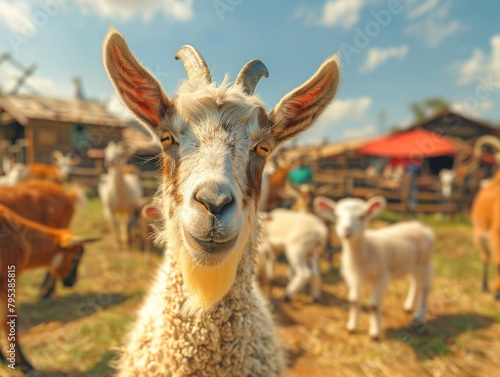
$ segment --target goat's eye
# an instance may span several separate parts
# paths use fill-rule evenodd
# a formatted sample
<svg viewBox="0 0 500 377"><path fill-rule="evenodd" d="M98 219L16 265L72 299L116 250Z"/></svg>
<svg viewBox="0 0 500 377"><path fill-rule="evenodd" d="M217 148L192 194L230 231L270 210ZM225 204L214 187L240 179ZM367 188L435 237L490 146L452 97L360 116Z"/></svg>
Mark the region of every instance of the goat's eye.
<svg viewBox="0 0 500 377"><path fill-rule="evenodd" d="M258 154L262 157L267 157L270 151L271 147L269 143L265 141L261 141L261 142L257 144L254 150Z"/></svg>
<svg viewBox="0 0 500 377"><path fill-rule="evenodd" d="M174 139L171 133L167 131L165 131L161 134L160 139L161 143L163 148L166 148L173 144L174 144Z"/></svg>

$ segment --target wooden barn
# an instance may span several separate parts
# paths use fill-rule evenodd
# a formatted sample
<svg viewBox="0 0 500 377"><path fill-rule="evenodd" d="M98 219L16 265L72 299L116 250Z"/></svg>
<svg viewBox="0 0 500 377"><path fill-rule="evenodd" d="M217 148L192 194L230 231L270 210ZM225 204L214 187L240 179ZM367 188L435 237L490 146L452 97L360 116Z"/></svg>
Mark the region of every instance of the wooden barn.
<svg viewBox="0 0 500 377"><path fill-rule="evenodd" d="M411 129L415 129L420 128L428 131L433 132L445 137L458 139L472 143L480 136L487 135L500 136L500 130L485 122L473 119L449 110L445 111L439 112L411 126Z"/></svg>
<svg viewBox="0 0 500 377"><path fill-rule="evenodd" d="M102 150L110 140L121 141L126 122L109 113L103 105L96 102L80 99L64 99L35 96L9 95L0 95L0 140L5 148L9 148L11 153L14 152L17 161L25 163L36 162L51 163L51 153L55 150L72 153L81 158L80 167L93 167L95 163L91 152Z"/></svg>
<svg viewBox="0 0 500 377"><path fill-rule="evenodd" d="M485 153L474 168L473 148L475 141L480 137L486 135L500 137L500 130L488 124L451 111L438 113L403 130L399 130L390 134L364 138L332 144L287 149L283 154L291 167L299 158L313 169L316 195L322 194L337 199L348 196L367 197L378 194L383 195L389 200L389 208L403 212L432 212L453 213L468 208L482 180L490 178L496 168L489 148L482 149ZM444 197L439 173L444 169L454 172L453 192L451 197Z"/></svg>

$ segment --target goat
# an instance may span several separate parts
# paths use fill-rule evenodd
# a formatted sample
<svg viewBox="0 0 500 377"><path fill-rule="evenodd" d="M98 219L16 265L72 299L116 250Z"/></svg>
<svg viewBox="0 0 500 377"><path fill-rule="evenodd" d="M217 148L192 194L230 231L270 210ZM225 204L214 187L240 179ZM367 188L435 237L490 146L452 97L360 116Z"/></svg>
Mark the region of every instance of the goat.
<svg viewBox="0 0 500 377"><path fill-rule="evenodd" d="M53 164L49 165L41 163L32 163L27 166L27 180L48 180L57 183L64 183L67 181L72 168L79 164L80 159L69 153L65 154L59 151L52 152Z"/></svg>
<svg viewBox="0 0 500 377"><path fill-rule="evenodd" d="M495 176L490 180L488 184L480 188L473 201L471 212L471 217L473 228L473 240L475 245L481 252L481 258L483 263L482 286L482 291L488 291L488 269L491 256L488 243L491 249L496 267L496 274L494 286L494 298L500 301L500 172L497 172ZM476 156L480 154L480 146L489 144L496 149L495 158L497 165L500 164L500 140L492 136L483 136L478 139L475 144Z"/></svg>
<svg viewBox="0 0 500 377"><path fill-rule="evenodd" d="M310 280L313 299L319 300L321 293L321 277L318 263L321 252L325 249L328 238L328 229L321 219L310 213L278 208L267 214L263 213L262 241L258 248L259 254L265 259L265 273L266 279L261 278L261 282L267 280L265 285L269 284L269 296L272 286L272 281L274 277L274 264L276 256L281 252L285 253L290 269L292 277L286 288L285 300L287 301L295 294L305 287Z"/></svg>
<svg viewBox="0 0 500 377"><path fill-rule="evenodd" d="M97 240L97 238L82 238L67 229L60 229L45 226L26 219L0 204L0 302L6 318L1 324L10 341L8 358L6 358L0 350L0 360L7 361L11 367L18 366L25 373L34 369L24 355L17 337L17 319L18 311L12 300L19 297L16 287L16 280L26 270L42 267L48 268L53 276L62 280L64 285L70 287L74 285L77 279L77 268L83 254L83 244Z"/></svg>
<svg viewBox="0 0 500 377"><path fill-rule="evenodd" d="M128 247L130 238L130 226L139 201L143 195L142 185L139 177L134 173L125 173L124 168L128 159L132 155L132 151L125 143L117 143L110 141L105 150L105 164L108 170L107 174L102 176L98 188L99 197L102 203L105 216L111 225L115 238L115 245L116 249L120 250Z"/></svg>
<svg viewBox="0 0 500 377"><path fill-rule="evenodd" d="M156 203L163 221L158 233L159 241L168 241L163 263L134 328L130 333L128 343L116 365L120 376L247 376L281 376L284 371L283 358L269 311L255 283L254 270L257 236L257 218L263 168L280 146L311 126L335 96L339 79L337 57L328 58L308 81L285 96L268 115L264 110L263 103L253 93L260 78L268 75L265 66L258 60L250 61L238 75L234 87L227 84L227 77L219 87L211 81L211 74L201 55L191 46L182 46L175 56L183 62L189 78L182 83L174 99L169 99L153 76L135 59L120 33L111 29L104 43L104 65L122 101L149 129L157 142L162 144L162 183Z"/></svg>
<svg viewBox="0 0 500 377"><path fill-rule="evenodd" d="M38 181L34 180L20 183L12 187L0 187L0 203L15 212L20 216L32 221L56 228L67 228L77 207L85 205L86 201L85 195L80 189L74 188L67 192L60 187L60 185L47 181ZM47 273L39 293L41 298L48 298L54 291L56 281L50 273Z"/></svg>
<svg viewBox="0 0 500 377"><path fill-rule="evenodd" d="M349 288L348 299L351 304L347 329L351 332L355 331L358 321L361 289L363 282L369 282L371 286L369 305L371 314L369 333L372 338L378 338L381 334L381 305L383 292L390 279L409 275L411 284L404 306L406 311L416 310L415 317L415 323L421 322L426 312L426 301L429 290L432 271L431 264L431 255L434 244L434 234L431 229L416 221L398 223L382 229L374 230L367 229L369 220L385 208L386 202L383 197L377 196L367 201L351 198L345 198L336 203L325 197L316 197L314 202L315 210L327 220L336 222L336 231L342 243L341 267L343 276Z"/></svg>
<svg viewBox="0 0 500 377"><path fill-rule="evenodd" d="M20 182L26 179L28 174L25 165L19 163L15 163L7 172L4 176L0 176L0 186L12 186L19 182Z"/></svg>
<svg viewBox="0 0 500 377"><path fill-rule="evenodd" d="M138 222L138 226L141 238L142 244L142 248L146 257L149 259L151 258L152 246L152 229L154 229L154 222L159 219L159 215L158 208L154 204L153 199L145 197L139 201L137 208L137 212L136 217Z"/></svg>
<svg viewBox="0 0 500 377"><path fill-rule="evenodd" d="M278 191L278 195L283 199L289 199L293 200L291 208L292 210L301 212L312 212L312 203L314 191L313 186L309 184L293 185L287 181L282 188Z"/></svg>

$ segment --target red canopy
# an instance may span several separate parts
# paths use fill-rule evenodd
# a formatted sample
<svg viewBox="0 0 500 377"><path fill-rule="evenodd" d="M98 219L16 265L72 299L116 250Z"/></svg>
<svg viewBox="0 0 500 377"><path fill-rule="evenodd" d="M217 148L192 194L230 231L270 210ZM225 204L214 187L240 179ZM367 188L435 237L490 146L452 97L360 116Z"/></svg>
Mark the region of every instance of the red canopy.
<svg viewBox="0 0 500 377"><path fill-rule="evenodd" d="M404 132L394 135L378 139L366 145L358 150L362 154L387 157L412 158L421 158L448 155L452 156L456 154L456 149L450 141L434 133L422 130L411 130L413 131Z"/></svg>

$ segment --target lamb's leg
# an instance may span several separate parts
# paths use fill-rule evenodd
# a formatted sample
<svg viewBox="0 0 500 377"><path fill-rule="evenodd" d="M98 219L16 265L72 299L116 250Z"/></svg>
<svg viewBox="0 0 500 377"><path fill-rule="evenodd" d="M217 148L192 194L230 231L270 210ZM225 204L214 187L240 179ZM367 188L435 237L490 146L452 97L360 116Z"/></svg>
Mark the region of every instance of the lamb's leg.
<svg viewBox="0 0 500 377"><path fill-rule="evenodd" d="M480 230L475 227L473 231L473 241L476 248L480 250L481 256L481 260L483 264L482 283L482 289L484 292L488 291L488 269L489 265L490 255L489 249L486 241Z"/></svg>
<svg viewBox="0 0 500 377"><path fill-rule="evenodd" d="M286 287L286 291L285 300L289 300L292 296L302 290L310 279L312 275L312 271L311 270L304 261L299 265L294 268L295 274Z"/></svg>
<svg viewBox="0 0 500 377"><path fill-rule="evenodd" d="M388 277L382 277L379 281L374 283L370 296L369 304L370 312L370 317L369 334L372 339L378 339L381 335L381 315L382 295L389 279Z"/></svg>
<svg viewBox="0 0 500 377"><path fill-rule="evenodd" d="M287 248L285 252L289 266L289 271L292 271L293 274L286 288L285 300L289 300L292 296L302 290L306 285L312 276L312 272L306 261L307 250L304 250L303 245L299 244Z"/></svg>
<svg viewBox="0 0 500 377"><path fill-rule="evenodd" d="M407 312L411 312L415 309L415 305L417 293L417 285L416 276L412 273L409 277L410 285L407 297L404 304L404 310Z"/></svg>
<svg viewBox="0 0 500 377"><path fill-rule="evenodd" d="M127 250L129 247L129 235L128 231L129 223L129 217L123 214L119 214L118 216L117 214L118 229L119 237L120 248L123 249Z"/></svg>
<svg viewBox="0 0 500 377"><path fill-rule="evenodd" d="M108 221L111 226L111 228L113 235L115 239L115 250L121 250L120 239L119 229L118 222L116 218L110 209L105 205L103 207L104 214Z"/></svg>
<svg viewBox="0 0 500 377"><path fill-rule="evenodd" d="M348 331L352 333L356 330L359 316L360 307L361 285L358 281L357 283L352 283L349 285L348 300L350 304L349 315L348 321L346 327Z"/></svg>
<svg viewBox="0 0 500 377"><path fill-rule="evenodd" d="M419 300L417 310L414 319L414 323L418 324L422 323L424 318L427 311L427 300L431 285L432 268L429 264L424 266L420 267L419 282Z"/></svg>
<svg viewBox="0 0 500 377"><path fill-rule="evenodd" d="M318 258L315 257L311 262L311 269L312 273L311 280L311 288L312 294L315 300L319 300L321 296L321 278L320 271L318 263Z"/></svg>

